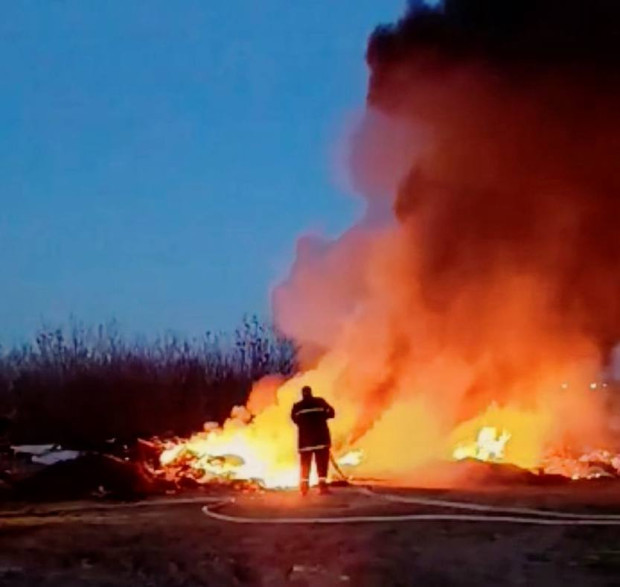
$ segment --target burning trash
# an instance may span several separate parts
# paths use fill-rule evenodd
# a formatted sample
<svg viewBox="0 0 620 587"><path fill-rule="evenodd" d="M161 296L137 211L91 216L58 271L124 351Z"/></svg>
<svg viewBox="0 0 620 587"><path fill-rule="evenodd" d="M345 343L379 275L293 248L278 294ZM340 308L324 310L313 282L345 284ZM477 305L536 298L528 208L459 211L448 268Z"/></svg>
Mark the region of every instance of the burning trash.
<svg viewBox="0 0 620 587"><path fill-rule="evenodd" d="M269 455L277 454L283 448L275 443L271 434L261 439L261 430L248 423L239 425L234 418L222 428L211 422L203 431L188 439L176 439L156 443L159 456L155 474L169 482L192 481L197 485L216 484L232 485L244 481L257 488L274 489L290 489L298 486L299 474L296 457L291 453L287 459L271 462ZM474 461L496 465L509 465L529 474L569 479L620 478L620 455L606 450L596 450L582 453L547 450L534 460L524 454L519 457L511 445L514 436L508 430L490 426L483 426L467 441L456 442L451 453L443 462ZM366 478L365 455L361 448L344 451L334 462L335 476L341 475L344 468L348 476ZM519 439L518 434L515 443L526 446L533 438ZM485 422L498 410L493 406L486 415ZM373 477L375 481L390 482L390 477ZM472 429L476 422L464 425L461 430ZM316 485L319 479L314 474L311 484ZM463 434L456 429L453 439ZM513 479L520 478L513 472Z"/></svg>

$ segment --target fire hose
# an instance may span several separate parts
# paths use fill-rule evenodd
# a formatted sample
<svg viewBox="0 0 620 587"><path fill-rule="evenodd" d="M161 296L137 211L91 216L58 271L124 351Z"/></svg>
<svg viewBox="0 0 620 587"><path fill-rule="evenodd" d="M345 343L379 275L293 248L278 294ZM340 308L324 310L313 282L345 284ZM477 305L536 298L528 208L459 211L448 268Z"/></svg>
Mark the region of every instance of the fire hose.
<svg viewBox="0 0 620 587"><path fill-rule="evenodd" d="M606 514L581 514L549 510L540 510L529 508L519 508L479 504L468 502L463 502L448 500L438 500L426 498L402 496L391 494L378 493L366 487L357 489L362 494L392 502L413 504L448 509L452 509L482 512L489 512L519 515L524 516L534 516L567 520L586 519L620 521L620 515Z"/></svg>
<svg viewBox="0 0 620 587"><path fill-rule="evenodd" d="M345 475L334 456L332 451L330 451L330 461L332 465L338 474L339 474L343 481L349 482L349 477Z"/></svg>
<svg viewBox="0 0 620 587"><path fill-rule="evenodd" d="M188 505L192 504L201 505L203 514L216 521L239 524L270 525L323 525L346 524L410 522L446 522L499 523L546 526L620 526L620 515L590 514L579 514L567 512L505 507L455 501L402 496L391 494L378 493L366 487L355 488L356 493L370 497L394 502L450 509L466 510L479 513L461 514L435 513L318 517L258 518L226 514L219 511L225 507L237 503L234 497L196 497L177 499L158 499L129 503L77 505L71 506L67 504L55 510L41 511L23 510L0 513L0 519L7 523L13 518L21 519L22 524L26 518L38 519L55 516L61 514L78 514L103 510L136 509L146 507L155 507ZM479 512L485 512L492 515L485 515Z"/></svg>
<svg viewBox="0 0 620 587"><path fill-rule="evenodd" d="M233 515L222 513L221 509L236 503L236 498L206 497L196 497L181 499L160 499L121 504L77 505L69 508L67 503L59 509L42 512L32 511L23 511L1 512L0 517L6 524L13 518L20 519L21 524L29 518L38 519L63 515L79 514L104 510L133 509L148 507L176 506L193 504L202 505L202 512L208 517L217 521L237 524L272 525L323 525L346 524L410 522L443 522L500 523L546 526L620 526L620 515L610 515L577 514L565 512L503 507L443 500L430 500L425 498L409 497L377 493L367 488L358 488L356 492L371 497L404 503L491 513L496 515L470 514L423 513L407 514L318 517L258 518Z"/></svg>
<svg viewBox="0 0 620 587"><path fill-rule="evenodd" d="M241 523L270 523L303 524L313 523L322 524L409 521L455 521L511 523L549 525L620 525L620 515L590 514L581 514L549 510L539 510L531 508L520 508L479 504L474 503L387 494L374 491L367 487L357 487L356 491L363 495L395 503L401 503L447 509L499 514L505 514L500 516L465 514L406 514L387 516L354 516L319 518L281 518L269 520L225 515L216 511L235 502L234 498L218 501L211 506L207 505L203 506L203 513L212 518L222 521ZM343 482L352 483L351 479L342 470L332 452L330 450L330 463Z"/></svg>
<svg viewBox="0 0 620 587"><path fill-rule="evenodd" d="M101 504L85 506L64 504L60 509L44 511L20 510L0 513L0 518L7 522L12 518L37 518L54 516L60 514L77 514L88 511L186 505L192 504L201 505L203 513L208 517L217 521L237 524L282 525L319 525L408 522L445 522L500 523L545 526L620 526L620 515L592 514L581 514L568 512L499 506L459 501L433 499L424 497L406 496L377 492L366 486L354 486L354 491L360 495L389 502L471 512L459 514L451 513L420 513L380 515L317 517L258 518L232 515L221 512L224 507L234 505L237 500L233 497L193 497L177 499L166 498L129 503ZM343 473L335 459L330 455L335 470L343 480L351 482L349 478Z"/></svg>
<svg viewBox="0 0 620 587"><path fill-rule="evenodd" d="M367 487L359 487L355 489L359 494L396 503L403 503L448 509L464 510L472 512L482 512L495 515L469 514L420 514L374 515L321 517L257 518L238 516L221 513L220 509L235 502L234 498L221 501L210 506L205 504L201 510L209 518L224 522L240 524L302 524L309 525L411 522L437 521L481 523L503 523L546 526L620 526L620 515L579 514L567 512L496 506L447 500L438 500L426 498L402 496L375 492ZM330 452L330 460L334 468L343 480L350 482L349 478L343 473L336 460Z"/></svg>
<svg viewBox="0 0 620 587"><path fill-rule="evenodd" d="M603 517L599 518L585 516L568 519L554 519L547 517L529 517L470 514L415 514L315 517L311 518L301 517L279 518L256 518L230 515L221 513L217 510L234 502L234 500L226 500L212 506L204 505L202 511L207 517L220 521L239 524L280 525L313 525L377 523L412 522L437 521L452 522L497 523L549 526L620 526L620 516ZM539 511L538 515L545 516L547 512Z"/></svg>

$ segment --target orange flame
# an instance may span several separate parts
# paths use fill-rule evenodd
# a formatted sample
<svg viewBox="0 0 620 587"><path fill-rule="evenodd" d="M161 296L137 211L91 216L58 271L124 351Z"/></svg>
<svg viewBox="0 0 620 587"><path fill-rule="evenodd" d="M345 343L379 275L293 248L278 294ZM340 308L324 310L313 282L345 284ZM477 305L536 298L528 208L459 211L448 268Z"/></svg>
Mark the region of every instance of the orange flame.
<svg viewBox="0 0 620 587"><path fill-rule="evenodd" d="M369 477L386 482L413 483L419 482L416 472L428 464L468 459L516 465L525 469L559 474L574 478L600 476L600 470L592 468L592 463L606 466L608 471L620 471L620 458L612 452L604 451L572 457L558 455L563 437L558 434L558 422L553 412L560 406L551 404L545 409L529 410L492 405L480 415L456 426L444 436L440 420L433 413L427 400L421 397L397 402L378 419L374 426L353 444L348 443L356 417L364 407L329 393L337 371L334 364L310 371L278 386L271 382L263 382L255 387L250 402L258 411L253 416L244 408L236 408L223 427L208 423L203 431L186 440L166 443L160 457L160 466L171 475L182 475L181 470L187 471L200 483L227 480L249 480L267 488L292 488L298 484L298 468L294 427L289 418L290 410L302 386L310 382L318 389L321 384L341 415L334 420L333 430L338 456L336 460L339 467L358 477Z"/></svg>

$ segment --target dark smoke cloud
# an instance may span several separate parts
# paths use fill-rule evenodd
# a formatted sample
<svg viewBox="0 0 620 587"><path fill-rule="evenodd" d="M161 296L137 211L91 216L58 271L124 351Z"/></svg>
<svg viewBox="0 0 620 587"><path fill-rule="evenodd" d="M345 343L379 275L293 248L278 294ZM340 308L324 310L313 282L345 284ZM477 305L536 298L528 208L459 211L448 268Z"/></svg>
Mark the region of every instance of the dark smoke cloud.
<svg viewBox="0 0 620 587"><path fill-rule="evenodd" d="M416 120L432 130L434 144L424 160L413 160L405 181L401 183L395 208L401 221L415 223L412 239L423 256L423 282L429 306L443 309L473 283L493 283L499 272L511 271L534 275L539 281L542 295L551 295L549 328L579 329L594 335L602 346L620 338L620 233L617 222L620 217L620 115L618 111L620 60L620 3L613 0L447 0L436 8L418 6L396 25L377 29L370 41L366 58L371 70L369 105L400 120Z"/></svg>
<svg viewBox="0 0 620 587"><path fill-rule="evenodd" d="M384 64L405 58L415 51L433 49L457 62L480 59L503 66L510 62L523 64L529 67L542 67L575 66L616 68L620 60L620 4L615 0L447 0L432 8L422 2L412 2L409 14L396 25L378 29L371 39L368 56L372 68L376 71Z"/></svg>

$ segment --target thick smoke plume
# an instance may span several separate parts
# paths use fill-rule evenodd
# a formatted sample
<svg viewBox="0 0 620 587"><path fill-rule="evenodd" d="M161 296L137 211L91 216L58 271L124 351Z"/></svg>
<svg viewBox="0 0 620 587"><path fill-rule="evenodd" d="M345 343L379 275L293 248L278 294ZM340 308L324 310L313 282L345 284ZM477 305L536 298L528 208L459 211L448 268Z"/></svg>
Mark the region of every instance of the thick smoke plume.
<svg viewBox="0 0 620 587"><path fill-rule="evenodd" d="M366 111L352 138L350 163L353 182L368 203L366 216L334 243L315 238L302 239L290 278L274 293L275 312L281 329L301 343L311 380L342 409L336 436L341 444L362 446L374 472L400 473L436 457L443 438L458 436L459 425L492 410L501 426L509 426L523 461L536 460L545 447L598 442L605 432L599 403L585 385L596 375L610 347L620 339L620 168L620 3L613 0L448 0L433 8L417 3L399 23L377 29L370 39L367 53L370 81Z"/></svg>

